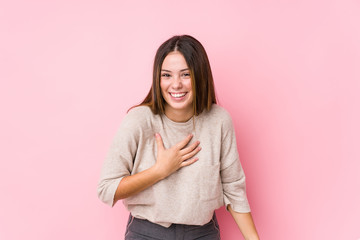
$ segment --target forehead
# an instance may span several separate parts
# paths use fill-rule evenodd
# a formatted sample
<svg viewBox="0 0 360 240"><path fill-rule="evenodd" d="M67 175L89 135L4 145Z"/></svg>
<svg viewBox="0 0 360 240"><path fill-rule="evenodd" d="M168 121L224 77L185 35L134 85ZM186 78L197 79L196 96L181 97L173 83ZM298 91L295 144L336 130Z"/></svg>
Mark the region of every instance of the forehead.
<svg viewBox="0 0 360 240"><path fill-rule="evenodd" d="M174 52L170 52L165 58L162 65L162 69L174 71L188 68L186 61L184 57L181 53L177 51L172 51Z"/></svg>

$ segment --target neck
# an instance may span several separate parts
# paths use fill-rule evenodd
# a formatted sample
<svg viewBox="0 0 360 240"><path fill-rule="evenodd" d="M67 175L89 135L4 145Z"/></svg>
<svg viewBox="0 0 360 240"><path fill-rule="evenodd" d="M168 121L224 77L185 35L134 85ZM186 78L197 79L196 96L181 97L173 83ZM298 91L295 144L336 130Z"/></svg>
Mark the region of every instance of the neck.
<svg viewBox="0 0 360 240"><path fill-rule="evenodd" d="M165 108L165 115L171 120L175 122L185 122L192 118L194 114L192 109L186 110L170 110L166 105Z"/></svg>

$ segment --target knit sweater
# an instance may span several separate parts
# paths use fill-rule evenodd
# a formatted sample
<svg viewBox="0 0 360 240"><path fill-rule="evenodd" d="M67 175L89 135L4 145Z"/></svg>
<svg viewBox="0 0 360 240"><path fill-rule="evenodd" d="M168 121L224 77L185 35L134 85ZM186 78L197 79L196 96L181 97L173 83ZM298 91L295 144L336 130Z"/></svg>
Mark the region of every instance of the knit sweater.
<svg viewBox="0 0 360 240"><path fill-rule="evenodd" d="M211 220L214 210L224 205L230 204L233 210L237 212L250 212L245 189L245 176L239 160L235 134L231 118L225 109L214 104L210 111L204 111L199 115L192 118L186 122L175 122L166 117L166 115L153 114L150 108L146 106L136 107L129 111L123 120L110 148L107 156L104 162L98 187L98 197L108 205L113 206L115 192L122 178L145 170L156 164L157 148L155 137L155 133L160 133L166 149L184 139L188 134L194 134L189 144L199 139L202 150L195 155L199 160L188 166L181 168L171 175L143 191L123 200L124 204L134 217L145 219L168 228L172 223L181 224L202 225L207 223Z"/></svg>

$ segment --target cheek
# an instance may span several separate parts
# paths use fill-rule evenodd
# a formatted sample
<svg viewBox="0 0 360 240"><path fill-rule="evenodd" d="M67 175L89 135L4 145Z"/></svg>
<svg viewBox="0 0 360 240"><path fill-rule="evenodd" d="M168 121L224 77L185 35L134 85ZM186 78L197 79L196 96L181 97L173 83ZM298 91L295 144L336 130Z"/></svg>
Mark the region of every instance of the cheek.
<svg viewBox="0 0 360 240"><path fill-rule="evenodd" d="M188 90L192 90L192 85L191 80L192 79L188 80L185 82L184 83L184 84Z"/></svg>
<svg viewBox="0 0 360 240"><path fill-rule="evenodd" d="M164 84L164 81L160 81L160 88L162 92L166 91L167 87L165 82Z"/></svg>

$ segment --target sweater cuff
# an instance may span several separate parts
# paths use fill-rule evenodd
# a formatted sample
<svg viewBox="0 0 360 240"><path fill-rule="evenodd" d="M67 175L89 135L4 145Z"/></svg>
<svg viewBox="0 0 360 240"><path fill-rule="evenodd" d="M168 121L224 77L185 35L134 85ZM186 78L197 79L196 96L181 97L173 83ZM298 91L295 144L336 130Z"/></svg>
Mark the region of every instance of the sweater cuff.
<svg viewBox="0 0 360 240"><path fill-rule="evenodd" d="M121 181L123 177L122 177L112 181L111 184L106 187L104 187L98 192L98 196L103 202L111 207L113 207L115 203L114 200L115 194L120 182Z"/></svg>
<svg viewBox="0 0 360 240"><path fill-rule="evenodd" d="M251 210L248 202L246 198L243 202L231 202L224 194L224 202L227 212L228 210L228 205L230 205L232 209L236 212L242 213L246 213L251 212Z"/></svg>

